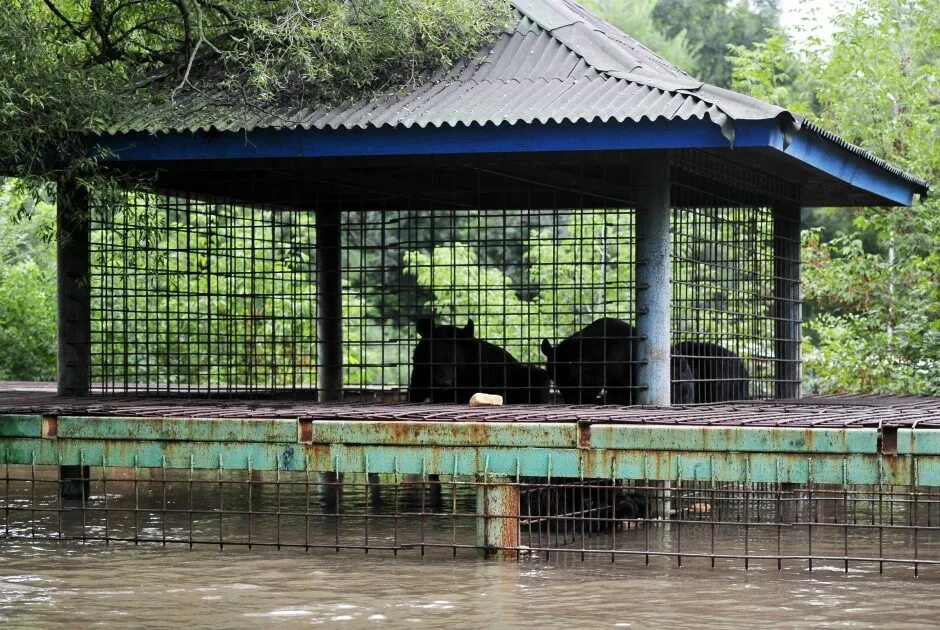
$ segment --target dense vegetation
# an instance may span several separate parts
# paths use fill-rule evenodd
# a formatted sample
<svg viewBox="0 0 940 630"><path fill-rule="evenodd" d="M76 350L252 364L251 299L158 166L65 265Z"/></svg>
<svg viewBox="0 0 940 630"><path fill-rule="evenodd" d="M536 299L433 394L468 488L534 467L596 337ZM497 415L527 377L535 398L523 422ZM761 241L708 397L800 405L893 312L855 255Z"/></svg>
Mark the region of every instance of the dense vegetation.
<svg viewBox="0 0 940 630"><path fill-rule="evenodd" d="M87 178L97 175L80 134L101 132L116 113L149 99L167 100L191 90L210 95L219 104L255 112L287 99L301 107L362 96L376 89L409 85L428 71L477 51L509 17L509 0L208 0L7 0L0 4L0 160L7 174L23 176L28 190L34 191L63 172Z"/></svg>
<svg viewBox="0 0 940 630"><path fill-rule="evenodd" d="M47 244L54 218L46 185L67 170L100 186L93 164L81 158L75 131L100 131L111 114L134 98L174 98L187 89L212 90L228 105L249 101L269 106L288 96L314 103L354 98L387 85L406 86L424 71L476 49L506 18L507 2L446 0L383 0L371 3L336 0L159 0L144 3L122 0L13 0L0 6L0 164L19 164L17 186L5 184L0 197L0 378L47 379L54 375L54 250ZM840 14L831 42L806 33L786 34L772 29L779 16L774 0L640 0L628 3L611 0L585 0L585 4L685 69L710 82L738 89L808 114L825 127L932 182L940 181L940 28L940 5L933 0L874 0ZM822 392L940 393L940 204L931 198L908 209L812 209L805 217L806 366L807 383ZM521 283L521 261L495 260L458 240L449 246L409 251L401 261L424 304L459 313L476 297L453 290L453 280L428 276L428 260L482 262L473 283L492 287L493 304L473 304L487 313L478 324L484 333L504 324L495 321L511 314L509 326L521 325L536 299L546 308L570 309L568 302L592 297L511 291ZM530 243L522 254L529 262L556 260L555 272L585 278L596 272L595 252L577 236L591 225L590 213L555 246L545 247L536 227L515 237ZM358 328L347 333L363 336L360 355L348 355L352 362L370 366L376 359L365 356L380 343ZM346 312L351 318L382 315L350 294ZM355 372L354 381L389 377ZM545 331L519 329L520 335L539 335ZM527 281L537 285L538 263Z"/></svg>
<svg viewBox="0 0 940 630"><path fill-rule="evenodd" d="M824 391L940 394L940 201L935 196L907 208L814 210L806 218L810 228L804 242L804 293L809 305L805 365L809 383ZM936 185L940 178L940 25L940 4L933 0L873 0L837 17L835 35L830 45L808 32L790 38L780 32L752 49L736 48L733 56L735 87L810 115L828 129Z"/></svg>

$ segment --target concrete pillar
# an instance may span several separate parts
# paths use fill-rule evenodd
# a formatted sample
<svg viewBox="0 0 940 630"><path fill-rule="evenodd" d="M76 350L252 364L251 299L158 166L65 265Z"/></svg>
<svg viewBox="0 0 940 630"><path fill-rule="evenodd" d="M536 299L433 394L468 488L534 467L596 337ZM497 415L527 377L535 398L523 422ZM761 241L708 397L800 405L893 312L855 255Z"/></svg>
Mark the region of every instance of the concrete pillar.
<svg viewBox="0 0 940 630"><path fill-rule="evenodd" d="M513 559L517 557L520 540L519 531L520 497L520 487L507 477L497 478L490 477L487 483L479 483L476 487L477 525L477 546L482 557L489 559Z"/></svg>
<svg viewBox="0 0 940 630"><path fill-rule="evenodd" d="M57 379L59 396L86 396L90 393L91 367L90 265L88 193L85 189L70 182L58 184L57 198Z"/></svg>
<svg viewBox="0 0 940 630"><path fill-rule="evenodd" d="M637 356L638 362L636 384L640 387L634 399L639 405L670 406L671 289L670 224L671 211L670 192L670 160L668 154L653 156L644 163L637 192L636 223L636 301Z"/></svg>
<svg viewBox="0 0 940 630"><path fill-rule="evenodd" d="M773 307L775 350L775 399L792 399L801 397L801 346L802 334L801 325L800 230L801 208L797 203L780 204L774 208L773 237L774 261L774 298Z"/></svg>
<svg viewBox="0 0 940 630"><path fill-rule="evenodd" d="M317 293L317 323L318 357L317 378L318 398L320 402L341 401L343 396L343 368L342 271L341 218L339 210L318 209L316 215Z"/></svg>

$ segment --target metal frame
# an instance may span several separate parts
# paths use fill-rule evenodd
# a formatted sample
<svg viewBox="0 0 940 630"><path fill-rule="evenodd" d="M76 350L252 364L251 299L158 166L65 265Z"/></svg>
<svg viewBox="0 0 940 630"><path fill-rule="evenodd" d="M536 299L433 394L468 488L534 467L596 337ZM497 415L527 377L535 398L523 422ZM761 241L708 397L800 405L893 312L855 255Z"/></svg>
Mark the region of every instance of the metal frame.
<svg viewBox="0 0 940 630"><path fill-rule="evenodd" d="M7 463L47 465L105 465L117 467L179 467L331 472L524 476L577 479L592 478L782 483L940 485L940 435L922 429L640 426L598 423L478 422L424 422L377 420L238 419L0 416L0 450Z"/></svg>
<svg viewBox="0 0 940 630"><path fill-rule="evenodd" d="M130 134L101 138L100 143L109 150L105 160L127 162L178 161L249 158L253 159L373 156L429 155L566 151L591 151L686 149L717 149L728 151L730 147L719 126L708 120L671 121L563 123L414 128L402 129L257 130L247 133L211 133ZM787 139L778 120L742 121L735 122L734 150L757 148L765 151L765 158L789 164L794 168L807 167L812 171L825 174L826 180L865 192L886 205L910 205L915 194L925 194L926 188L893 173L820 135L804 129ZM826 201L807 198L806 205L828 205L846 203L844 195L830 194Z"/></svg>

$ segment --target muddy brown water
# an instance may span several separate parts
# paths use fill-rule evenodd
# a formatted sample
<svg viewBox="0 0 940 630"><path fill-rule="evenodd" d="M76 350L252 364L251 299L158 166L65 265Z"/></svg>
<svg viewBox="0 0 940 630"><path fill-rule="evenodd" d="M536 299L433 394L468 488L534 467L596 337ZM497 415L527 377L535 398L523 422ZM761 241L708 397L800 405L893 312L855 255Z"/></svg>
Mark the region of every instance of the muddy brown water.
<svg viewBox="0 0 940 630"><path fill-rule="evenodd" d="M428 540L439 540L444 546L428 548L423 557L416 547L399 551L310 549L195 545L60 542L29 540L28 512L13 512L11 534L0 534L0 622L10 627L104 626L109 627L260 627L282 625L469 627L646 627L651 626L766 627L936 627L940 616L940 567L923 567L918 579L908 565L889 565L881 576L876 563L854 563L846 574L838 561L817 561L813 572L806 571L806 561L786 561L780 572L775 561L751 561L747 571L740 560L717 560L714 569L706 558L684 558L680 569L674 557L652 557L648 567L643 556L588 555L582 561L580 553L525 556L517 561L482 561L471 550L446 547L454 534L449 519L426 523ZM311 538L328 542L337 535L331 519L282 521L279 535L275 519L253 517L254 541ZM420 523L400 519L394 532L392 522L375 519L369 523L372 545L416 538ZM140 533L155 536L168 526L169 536L184 540L189 536L188 518L165 525L160 513L141 514ZM89 535L114 534L133 525L116 513L107 523L91 515L85 527ZM196 514L193 527L197 538L212 539L219 522L213 514ZM653 531L653 545L661 550L676 548L676 527L660 526ZM343 519L341 539L352 542L364 534L361 519ZM840 554L841 535L837 529L828 542L821 532L815 552ZM683 549L710 544L704 532L684 531ZM617 533L621 545L640 545L645 530ZM226 515L226 530L245 532L246 515ZM114 484L108 491L111 506L127 500L128 489ZM12 506L27 505L27 487L8 491ZM888 530L886 548L910 544L902 535ZM59 526L53 515L39 523L40 532L53 533ZM458 539L472 537L472 522L459 523ZM364 501L351 490L345 499L350 510ZM775 543L753 537L752 553ZM611 543L602 536L591 539L588 546L603 548ZM66 514L65 532L75 529L77 514ZM96 487L89 503L103 505L101 487ZM268 491L259 503L272 500Z"/></svg>
<svg viewBox="0 0 940 630"><path fill-rule="evenodd" d="M12 627L88 626L98 624L110 627L256 627L279 624L288 625L467 627L642 627L651 625L728 627L759 626L784 628L831 626L872 627L936 627L940 606L938 580L885 576L863 571L818 570L813 573L760 568L684 566L681 570L667 562L655 562L649 567L629 563L524 561L519 563L437 558L392 558L387 555L350 552L328 555L269 550L158 549L48 544L7 543L0 546L0 620Z"/></svg>

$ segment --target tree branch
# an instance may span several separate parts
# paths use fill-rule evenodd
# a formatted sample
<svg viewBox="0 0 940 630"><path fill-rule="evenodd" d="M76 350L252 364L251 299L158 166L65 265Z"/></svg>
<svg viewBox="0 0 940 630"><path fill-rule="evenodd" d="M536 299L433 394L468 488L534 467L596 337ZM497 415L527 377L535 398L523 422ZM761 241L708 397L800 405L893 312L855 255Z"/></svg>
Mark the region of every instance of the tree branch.
<svg viewBox="0 0 940 630"><path fill-rule="evenodd" d="M44 3L57 18L62 22L79 38L84 38L84 33L87 29L87 25L83 28L79 28L61 12L55 4L50 0L44 0Z"/></svg>

